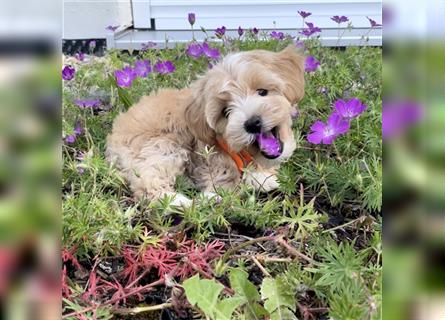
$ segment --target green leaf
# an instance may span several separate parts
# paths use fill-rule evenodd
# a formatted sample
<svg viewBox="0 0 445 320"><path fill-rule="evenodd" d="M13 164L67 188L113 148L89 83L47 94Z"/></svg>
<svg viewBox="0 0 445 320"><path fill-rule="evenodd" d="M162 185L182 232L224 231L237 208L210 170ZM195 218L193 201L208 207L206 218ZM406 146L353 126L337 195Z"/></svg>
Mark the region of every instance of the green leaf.
<svg viewBox="0 0 445 320"><path fill-rule="evenodd" d="M266 310L270 313L272 319L297 319L289 310L295 311L295 300L294 296L293 291L289 285L280 278L273 279L271 278L264 278L261 288L261 296L263 300L265 300L264 306Z"/></svg>
<svg viewBox="0 0 445 320"><path fill-rule="evenodd" d="M245 304L244 309L246 319L258 320L264 318L262 317L268 314L266 310L258 303L260 300L260 296L255 285L248 280L248 273L240 269L232 268L230 272L229 278L232 289L235 291L237 296L241 298L242 304Z"/></svg>
<svg viewBox="0 0 445 320"><path fill-rule="evenodd" d="M223 285L213 280L204 279L200 279L198 275L196 275L184 281L183 286L188 300L192 305L196 305L209 317L214 320L230 320L235 309L242 303L242 299L235 297L229 298L222 300L218 300L218 297L224 287Z"/></svg>

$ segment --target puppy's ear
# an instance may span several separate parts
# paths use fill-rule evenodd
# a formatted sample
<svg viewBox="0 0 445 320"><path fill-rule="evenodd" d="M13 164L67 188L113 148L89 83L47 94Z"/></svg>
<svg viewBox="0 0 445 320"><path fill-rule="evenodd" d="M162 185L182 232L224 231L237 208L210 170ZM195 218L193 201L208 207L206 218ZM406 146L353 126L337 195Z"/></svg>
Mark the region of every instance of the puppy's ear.
<svg viewBox="0 0 445 320"><path fill-rule="evenodd" d="M304 56L295 46L289 45L288 47L276 54L276 58L273 64L274 70L285 82L284 94L289 101L294 104L302 99L304 95Z"/></svg>
<svg viewBox="0 0 445 320"><path fill-rule="evenodd" d="M207 77L203 77L195 82L191 87L192 92L185 111L185 119L189 130L193 135L196 138L206 143L211 144L214 142L215 137L215 133L213 129L208 125L206 117L206 105L207 101L206 96L206 89Z"/></svg>

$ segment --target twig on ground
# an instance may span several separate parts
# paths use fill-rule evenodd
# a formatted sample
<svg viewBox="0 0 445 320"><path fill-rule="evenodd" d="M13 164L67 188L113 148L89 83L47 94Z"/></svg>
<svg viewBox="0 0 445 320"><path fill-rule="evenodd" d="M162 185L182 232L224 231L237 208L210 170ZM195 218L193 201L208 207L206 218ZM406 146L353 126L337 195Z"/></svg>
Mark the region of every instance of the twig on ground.
<svg viewBox="0 0 445 320"><path fill-rule="evenodd" d="M154 311L161 310L172 307L174 305L171 303L163 303L161 304L141 307L127 308L119 308L113 309L113 313L124 315L141 313Z"/></svg>
<svg viewBox="0 0 445 320"><path fill-rule="evenodd" d="M297 257L302 258L308 262L310 263L314 263L315 261L311 258L305 255L297 250L289 244L281 237L277 237L276 239L275 237L275 242L276 242L288 250L293 256Z"/></svg>
<svg viewBox="0 0 445 320"><path fill-rule="evenodd" d="M235 247L231 248L223 255L221 259L223 264L232 254L233 254L239 250L253 244L261 242L269 241L273 241L275 238L276 237L268 236L263 236L265 237L261 237L250 240L242 243Z"/></svg>
<svg viewBox="0 0 445 320"><path fill-rule="evenodd" d="M251 256L252 261L256 264L263 274L267 277L271 277L270 273L267 271L255 257L256 256Z"/></svg>

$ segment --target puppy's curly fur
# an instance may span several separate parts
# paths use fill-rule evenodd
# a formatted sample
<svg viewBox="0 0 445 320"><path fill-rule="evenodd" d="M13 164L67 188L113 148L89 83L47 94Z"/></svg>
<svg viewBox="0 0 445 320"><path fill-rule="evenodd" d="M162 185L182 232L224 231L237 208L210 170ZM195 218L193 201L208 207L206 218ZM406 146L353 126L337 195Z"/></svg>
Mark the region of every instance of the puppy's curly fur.
<svg viewBox="0 0 445 320"><path fill-rule="evenodd" d="M277 53L259 50L230 54L187 88L182 90L168 89L162 90L153 95L144 97L126 112L119 115L115 120L112 131L107 140L107 158L114 163L129 183L136 198L144 196L150 199L160 198L167 194L174 194L175 178L181 174L186 174L202 192L213 192L215 187L231 188L243 179L257 188L261 188L267 191L278 187L275 173L280 163L290 157L296 146L291 127L291 114L293 106L304 96L304 57L293 47L289 47ZM274 129L282 144L282 153L277 159L269 159L264 157L255 141L255 134L248 132L245 125L246 121L255 116L261 118L261 131L266 132ZM207 161L198 154L207 145L215 145L216 138L223 138L235 153L245 149L254 157L255 169L241 177L235 164L231 157L217 146L215 151ZM175 195L182 205L188 201L183 195Z"/></svg>

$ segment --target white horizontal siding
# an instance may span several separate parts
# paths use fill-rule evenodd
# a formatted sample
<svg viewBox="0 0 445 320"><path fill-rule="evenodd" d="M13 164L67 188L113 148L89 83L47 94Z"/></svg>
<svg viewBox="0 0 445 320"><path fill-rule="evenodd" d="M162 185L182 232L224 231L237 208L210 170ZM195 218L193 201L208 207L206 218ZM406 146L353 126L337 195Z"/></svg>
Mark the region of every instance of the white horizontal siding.
<svg viewBox="0 0 445 320"><path fill-rule="evenodd" d="M107 33L106 27L110 25L116 26L117 25L126 26L132 25L132 13L131 0L64 0L63 5L63 39L80 39L105 38Z"/></svg>
<svg viewBox="0 0 445 320"><path fill-rule="evenodd" d="M239 26L265 28L269 29L274 27L287 29L298 28L302 26L302 18L296 13L300 10L313 12L306 20L314 23L321 28L338 28L337 24L330 19L333 15L347 15L354 26L360 28L370 27L366 15L380 23L381 17L381 2L373 0L363 1L352 0L330 1L276 1L272 0L250 1L212 1L200 0L181 2L174 0L163 1L151 0L150 18L155 19L156 30L189 30L190 26L187 20L188 11L196 13L196 27L203 27L207 29L212 29L223 25L230 29L235 29Z"/></svg>

